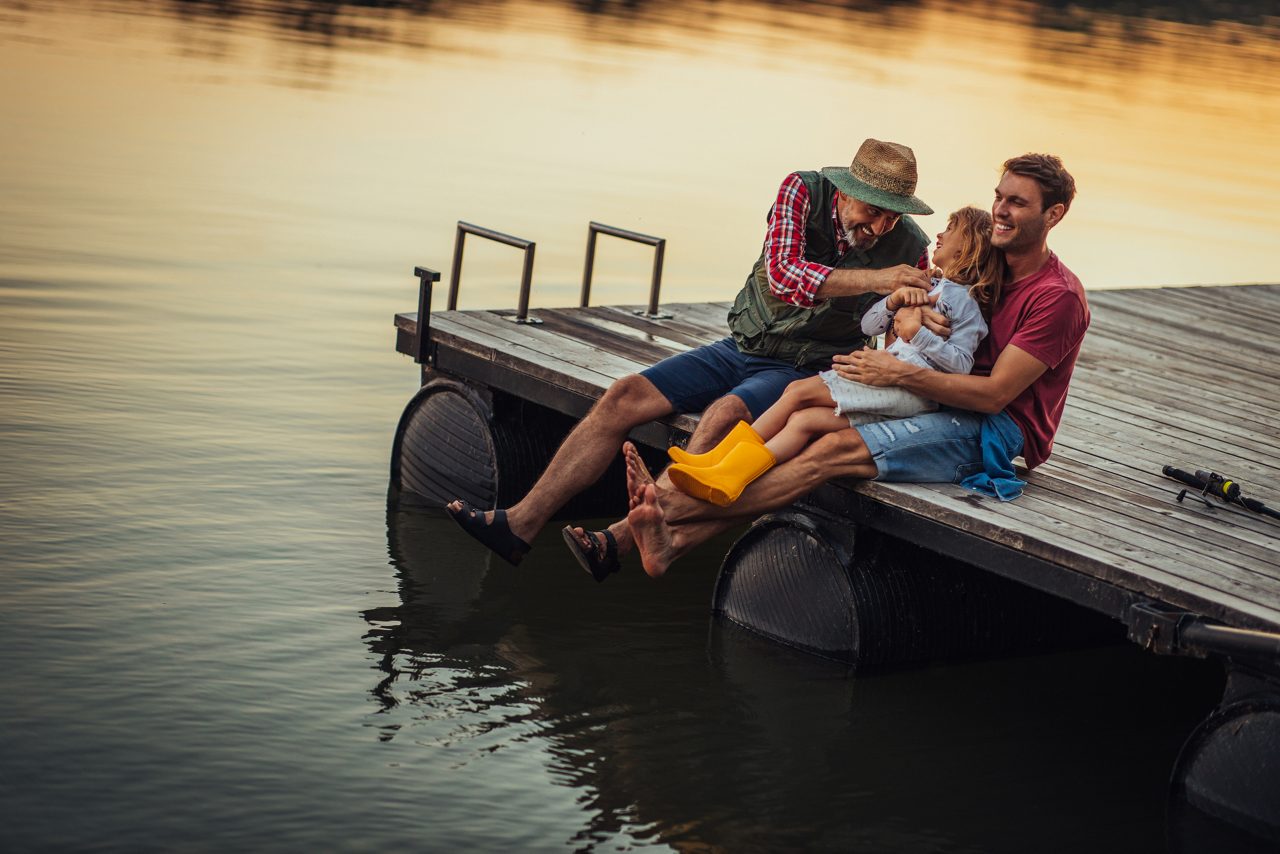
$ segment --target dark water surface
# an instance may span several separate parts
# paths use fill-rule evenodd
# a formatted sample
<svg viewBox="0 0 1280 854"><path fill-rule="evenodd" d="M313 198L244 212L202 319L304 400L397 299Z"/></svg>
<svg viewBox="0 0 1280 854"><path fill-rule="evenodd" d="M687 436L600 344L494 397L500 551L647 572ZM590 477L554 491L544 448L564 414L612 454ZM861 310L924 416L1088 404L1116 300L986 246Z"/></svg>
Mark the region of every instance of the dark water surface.
<svg viewBox="0 0 1280 854"><path fill-rule="evenodd" d="M978 21L951 4L114 2L0 3L0 625L0 848L7 850L751 850L986 851L1160 850L1165 780L1181 740L1214 701L1214 672L1121 646L852 679L841 668L765 644L709 619L710 586L727 541L711 544L658 584L634 570L596 587L568 560L552 530L518 572L488 559L437 514L386 509L387 464L396 417L416 387L416 368L394 353L391 316L414 305L413 264L445 265L455 219L471 219L540 240L535 305L572 301L587 219L668 235L668 297L727 299L757 251L767 197L786 170L845 160L869 133L915 144L935 208L986 201L995 162L1026 148L1054 148L1079 167L1083 193L1059 244L1092 286L1276 279L1275 223L1280 221L1276 22L1250 4L1185 4L1148 16L1133 4L1014 5ZM476 246L464 304L511 305L516 259ZM639 300L649 259L614 246L599 268L599 301ZM822 133L786 131L795 117L821 116Z"/></svg>

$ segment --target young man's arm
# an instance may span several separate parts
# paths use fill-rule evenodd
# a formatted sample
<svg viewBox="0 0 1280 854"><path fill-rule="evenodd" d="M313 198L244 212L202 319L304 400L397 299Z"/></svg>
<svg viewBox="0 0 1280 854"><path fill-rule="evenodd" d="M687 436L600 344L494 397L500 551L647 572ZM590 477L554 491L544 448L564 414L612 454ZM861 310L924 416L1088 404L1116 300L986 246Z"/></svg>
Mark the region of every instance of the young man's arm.
<svg viewBox="0 0 1280 854"><path fill-rule="evenodd" d="M1048 369L1047 365L1011 343L1003 350L993 366L990 376L948 374L909 364L884 351L864 350L834 357L834 368L840 376L869 385L901 387L948 406L989 414L999 413Z"/></svg>

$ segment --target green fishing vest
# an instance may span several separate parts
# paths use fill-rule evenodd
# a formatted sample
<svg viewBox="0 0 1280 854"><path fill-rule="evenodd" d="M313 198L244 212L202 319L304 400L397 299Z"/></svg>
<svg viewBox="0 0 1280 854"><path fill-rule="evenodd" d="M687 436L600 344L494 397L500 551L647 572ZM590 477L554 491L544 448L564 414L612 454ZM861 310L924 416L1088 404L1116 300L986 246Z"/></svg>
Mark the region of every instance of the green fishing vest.
<svg viewBox="0 0 1280 854"><path fill-rule="evenodd" d="M785 302L773 294L768 281L766 253L761 253L727 317L737 347L745 354L773 358L800 366L822 363L826 368L834 355L860 349L869 342L861 330L861 317L882 295L871 293L822 300L807 308ZM893 229L881 237L868 253L852 248L841 257L836 251L836 237L831 212L837 188L817 172L798 172L811 197L805 232L804 260L836 268L879 269L918 262L929 241L910 217L904 215Z"/></svg>

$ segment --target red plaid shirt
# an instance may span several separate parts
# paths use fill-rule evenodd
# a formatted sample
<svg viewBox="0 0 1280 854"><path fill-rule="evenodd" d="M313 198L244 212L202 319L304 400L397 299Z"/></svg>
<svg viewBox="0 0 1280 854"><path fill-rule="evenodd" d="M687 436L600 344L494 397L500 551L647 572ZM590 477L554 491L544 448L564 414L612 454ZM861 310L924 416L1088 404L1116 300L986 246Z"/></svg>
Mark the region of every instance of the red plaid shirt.
<svg viewBox="0 0 1280 854"><path fill-rule="evenodd" d="M816 292L832 271L833 267L804 260L806 222L810 207L810 194L798 173L793 172L784 179L770 214L764 249L767 256L767 273L772 293L785 302L804 307L812 306L817 301ZM831 216L838 254L847 252L851 244L839 218L836 197L832 203ZM926 250L916 264L922 269L928 269L928 254Z"/></svg>

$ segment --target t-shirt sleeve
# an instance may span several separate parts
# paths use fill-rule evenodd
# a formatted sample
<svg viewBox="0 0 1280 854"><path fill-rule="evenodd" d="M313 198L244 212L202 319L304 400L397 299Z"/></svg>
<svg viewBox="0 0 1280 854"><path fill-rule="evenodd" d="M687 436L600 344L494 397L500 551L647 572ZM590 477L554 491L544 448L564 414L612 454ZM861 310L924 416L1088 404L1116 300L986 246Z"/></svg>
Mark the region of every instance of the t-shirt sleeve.
<svg viewBox="0 0 1280 854"><path fill-rule="evenodd" d="M1083 339L1089 320L1087 307L1079 295L1066 289L1041 295L1028 308L1009 344L1017 347L1053 369L1073 352Z"/></svg>

